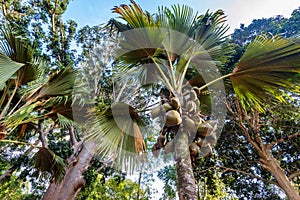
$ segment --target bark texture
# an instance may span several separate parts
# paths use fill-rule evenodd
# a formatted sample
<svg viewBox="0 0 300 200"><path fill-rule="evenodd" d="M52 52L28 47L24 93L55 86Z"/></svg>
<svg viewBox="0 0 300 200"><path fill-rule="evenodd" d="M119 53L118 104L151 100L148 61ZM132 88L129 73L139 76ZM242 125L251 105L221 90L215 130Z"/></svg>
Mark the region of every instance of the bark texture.
<svg viewBox="0 0 300 200"><path fill-rule="evenodd" d="M178 195L180 200L197 200L198 198L197 189L193 171L190 155L189 151L188 136L187 134L181 131L177 134L178 138L176 138L176 159L176 164L178 183Z"/></svg>
<svg viewBox="0 0 300 200"><path fill-rule="evenodd" d="M263 162L263 167L271 173L275 178L279 186L283 189L287 196L289 200L300 200L300 198L299 194L292 185L284 170L281 167L279 161L272 156L269 151L268 152L264 152L264 154L261 159L262 164Z"/></svg>
<svg viewBox="0 0 300 200"><path fill-rule="evenodd" d="M64 180L60 183L56 184L55 182L52 182L43 196L42 200L74 200L76 197L81 187L85 184L85 180L84 179L83 174L91 163L94 153L95 155L96 148L96 144L90 141L85 143L84 143L81 150L79 154L73 162L71 162L67 169L66 174Z"/></svg>

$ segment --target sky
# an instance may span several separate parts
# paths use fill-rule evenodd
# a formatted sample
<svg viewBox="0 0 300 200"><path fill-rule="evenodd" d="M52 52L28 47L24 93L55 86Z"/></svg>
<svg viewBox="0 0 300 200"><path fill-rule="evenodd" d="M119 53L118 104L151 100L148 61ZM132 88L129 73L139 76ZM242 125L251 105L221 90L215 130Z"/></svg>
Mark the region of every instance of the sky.
<svg viewBox="0 0 300 200"><path fill-rule="evenodd" d="M223 10L227 16L227 22L230 27L229 33L233 32L235 28L239 28L241 23L248 25L252 22L253 19L269 18L278 15L282 15L289 18L293 10L300 7L300 0L171 0L134 0L144 9L154 14L157 10L158 6L165 6L169 7L174 4L184 4L192 7L195 12L204 13L209 9L211 11L215 11L219 9ZM64 19L74 19L78 24L79 28L87 25L92 26L107 22L111 18L117 17L117 15L112 13L111 9L115 6L122 4L129 4L130 0L74 0L71 1L67 10L64 14Z"/></svg>

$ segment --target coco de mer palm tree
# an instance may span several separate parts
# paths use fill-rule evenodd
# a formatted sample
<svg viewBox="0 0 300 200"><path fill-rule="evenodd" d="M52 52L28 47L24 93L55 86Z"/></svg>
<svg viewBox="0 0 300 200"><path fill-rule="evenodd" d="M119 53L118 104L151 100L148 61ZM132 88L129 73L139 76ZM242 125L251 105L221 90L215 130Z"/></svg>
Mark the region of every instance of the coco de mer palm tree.
<svg viewBox="0 0 300 200"><path fill-rule="evenodd" d="M218 121L209 119L205 113L205 103L203 96L207 95L213 98L213 92L208 91L208 87L215 84L226 78L230 78L235 92L242 106L247 109L256 108L264 112L264 105L283 101L282 96L288 95L288 91L299 92L299 85L300 45L288 39L278 36L270 36L266 35L258 36L248 47L246 51L231 73L206 82L206 77L214 74L202 74L198 72L192 73L194 69L208 68L216 63L223 53L222 45L225 41L225 34L228 28L224 23L225 19L224 13L220 10L213 13L208 12L203 15L193 14L192 9L186 6L172 6L172 8L160 7L157 14L153 15L143 10L132 0L130 5L116 6L113 10L127 23L124 24L114 19L109 22L113 28L122 33L115 65L122 68L123 77L135 71L135 75L144 81L155 80L153 85L162 87L165 92L160 94L160 104L151 110L152 118L160 117L164 123L157 137L157 141L152 148L153 156L158 156L162 148L166 152L174 151L178 178L178 194L180 199L198 199L193 171L193 162L200 157L211 155L212 146L217 140L215 133ZM140 112L131 106L123 107L119 102L111 106L107 105L96 111L99 118L94 121L96 125L89 136L99 142L99 151L103 156L114 155L119 164L124 165L134 160L132 156L128 158L127 152L133 152L138 156L145 154L145 144L142 134L138 128L137 124ZM115 121L113 110L121 110L125 111L116 113L129 113L125 118L121 126ZM286 194L290 198L294 198L299 194ZM125 132L133 132L130 138ZM127 123L126 120L134 123Z"/></svg>

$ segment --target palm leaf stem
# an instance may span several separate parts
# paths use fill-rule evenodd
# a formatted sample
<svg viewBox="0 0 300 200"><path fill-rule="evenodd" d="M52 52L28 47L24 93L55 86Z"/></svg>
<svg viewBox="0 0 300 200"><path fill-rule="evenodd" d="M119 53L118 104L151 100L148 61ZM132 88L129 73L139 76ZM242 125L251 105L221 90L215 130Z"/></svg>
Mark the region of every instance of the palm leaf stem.
<svg viewBox="0 0 300 200"><path fill-rule="evenodd" d="M173 74L174 70L175 72L174 67L171 60L169 52L167 52L168 59L171 72L170 74L173 76L171 76L172 86L173 84L174 88L177 88L176 79L175 75Z"/></svg>
<svg viewBox="0 0 300 200"><path fill-rule="evenodd" d="M9 117L12 113L13 115L14 110L18 107L21 102L22 102L26 95L24 94L13 108L8 114Z"/></svg>
<svg viewBox="0 0 300 200"><path fill-rule="evenodd" d="M13 140L0 140L0 142L11 143L17 144L26 145L30 146L34 148L40 148L40 147L33 144L19 141Z"/></svg>
<svg viewBox="0 0 300 200"><path fill-rule="evenodd" d="M151 57L151 59L154 63L160 73L162 77L163 83L164 81L166 85L170 91L171 92L174 94L175 94L175 92L173 88L169 82L167 78L161 68L158 64L154 58L155 57Z"/></svg>
<svg viewBox="0 0 300 200"><path fill-rule="evenodd" d="M158 105L162 104L161 103L160 101L156 103L155 103L145 107L145 108L141 110L137 110L137 112L144 112L149 111L153 109L153 106Z"/></svg>
<svg viewBox="0 0 300 200"><path fill-rule="evenodd" d="M15 87L12 93L12 94L9 99L1 113L0 118L1 119L5 116L10 106L11 102L13 99L16 93L18 88L17 81L15 81Z"/></svg>
<svg viewBox="0 0 300 200"><path fill-rule="evenodd" d="M180 92L182 89L183 84L186 73L192 57L190 57L185 66L182 74L179 75L179 78L181 76L179 84L178 92Z"/></svg>
<svg viewBox="0 0 300 200"><path fill-rule="evenodd" d="M221 80L229 77L238 73L230 73L228 74L227 74L216 79L200 87L199 90L200 91L211 85L212 85L217 82Z"/></svg>
<svg viewBox="0 0 300 200"><path fill-rule="evenodd" d="M0 107L2 107L2 105L9 91L10 86L12 82L12 79L10 82L9 80L6 86L3 94L0 101Z"/></svg>

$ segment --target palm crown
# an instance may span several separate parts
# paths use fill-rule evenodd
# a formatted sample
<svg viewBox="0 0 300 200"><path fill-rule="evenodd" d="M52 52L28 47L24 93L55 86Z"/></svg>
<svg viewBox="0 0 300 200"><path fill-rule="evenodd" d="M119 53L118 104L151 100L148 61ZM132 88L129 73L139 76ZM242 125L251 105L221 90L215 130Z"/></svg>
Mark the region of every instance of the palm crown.
<svg viewBox="0 0 300 200"><path fill-rule="evenodd" d="M171 123L166 122L160 133L156 143L151 150L155 152L163 148L174 148L172 141L177 132L184 126L186 132L195 132L191 139L190 151L192 156L200 154L204 155L211 151L210 147L206 150L202 138L208 136L212 144L216 142L214 134L216 127L216 121L205 121L205 115L199 114L202 103L201 99L208 87L217 83L226 78L230 78L233 88L243 107L264 111L266 104L272 104L278 101L284 101L284 96L288 96L288 92L299 92L299 61L300 45L294 41L278 36L261 35L256 38L248 47L246 51L231 73L220 77L207 78L200 75L187 82L188 72L194 69L205 68L210 69L213 65L219 64L218 59L222 58L224 52L221 47L226 38L225 34L229 27L225 25L225 14L220 10L213 13L207 12L203 15L194 14L190 7L173 5L171 9L163 7L159 8L158 13L154 15L144 11L132 0L130 5L122 5L113 8L113 12L117 13L126 24L120 22L113 19L109 23L113 28L122 33L122 37L117 54L116 64L123 73L139 77L142 83L149 83L150 78L162 83L169 93L165 97L158 108L154 108L152 114L156 117L164 110L164 120L171 119ZM122 150L139 153L144 153L144 142L140 133L135 141L135 146L125 140L123 127L115 128L109 128L114 126L101 118L100 129L96 128L88 137L95 138L100 138L104 137L113 138L111 143L106 143L99 148L100 152L105 155L116 153L116 148L120 151L117 155L121 155ZM119 164L125 163L126 157L122 154ZM199 84L185 87L193 81ZM134 116L130 115L131 119L135 121ZM104 143L103 139L97 142ZM189 91L188 96L185 90Z"/></svg>

